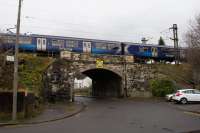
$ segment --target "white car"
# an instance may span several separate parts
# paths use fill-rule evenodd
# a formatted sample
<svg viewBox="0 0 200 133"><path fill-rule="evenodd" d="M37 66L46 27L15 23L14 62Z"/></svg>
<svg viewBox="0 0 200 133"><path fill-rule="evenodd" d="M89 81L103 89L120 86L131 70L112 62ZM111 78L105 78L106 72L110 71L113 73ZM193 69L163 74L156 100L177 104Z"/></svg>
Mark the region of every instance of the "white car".
<svg viewBox="0 0 200 133"><path fill-rule="evenodd" d="M179 102L183 104L185 104L189 102L200 102L200 91L195 89L181 89L183 90L179 90L174 94L173 99L174 101Z"/></svg>
<svg viewBox="0 0 200 133"><path fill-rule="evenodd" d="M165 97L167 101L173 101L173 96L174 98L175 93L171 94L166 95L166 97Z"/></svg>

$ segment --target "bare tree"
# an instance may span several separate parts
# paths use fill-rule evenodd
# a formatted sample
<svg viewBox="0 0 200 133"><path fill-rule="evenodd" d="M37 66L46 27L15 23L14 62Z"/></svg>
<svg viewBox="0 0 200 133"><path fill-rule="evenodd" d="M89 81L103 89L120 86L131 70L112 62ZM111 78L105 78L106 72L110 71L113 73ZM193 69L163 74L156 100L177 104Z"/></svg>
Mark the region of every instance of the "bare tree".
<svg viewBox="0 0 200 133"><path fill-rule="evenodd" d="M191 63L193 74L193 78L196 83L196 84L200 84L200 15L198 16L197 16L195 20L190 24L190 27L187 33L186 34L186 42L188 46L187 56L187 60L190 65Z"/></svg>

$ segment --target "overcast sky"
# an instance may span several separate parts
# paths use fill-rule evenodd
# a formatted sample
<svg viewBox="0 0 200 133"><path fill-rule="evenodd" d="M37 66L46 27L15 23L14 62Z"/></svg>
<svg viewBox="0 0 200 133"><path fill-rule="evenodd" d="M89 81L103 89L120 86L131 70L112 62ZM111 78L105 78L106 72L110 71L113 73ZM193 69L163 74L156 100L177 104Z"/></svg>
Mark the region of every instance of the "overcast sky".
<svg viewBox="0 0 200 133"><path fill-rule="evenodd" d="M174 23L178 24L179 28L179 35L181 39L180 44L183 40L183 36L187 29L190 21L192 19L200 13L200 0L23 0L21 31L22 33L29 32L36 34L46 34L89 38L100 39L123 41L140 42L141 38L144 37L150 39L149 43L156 43L161 35L169 45L173 42L168 39L173 35L168 29ZM0 29L1 31L16 25L16 21L18 0L0 0Z"/></svg>

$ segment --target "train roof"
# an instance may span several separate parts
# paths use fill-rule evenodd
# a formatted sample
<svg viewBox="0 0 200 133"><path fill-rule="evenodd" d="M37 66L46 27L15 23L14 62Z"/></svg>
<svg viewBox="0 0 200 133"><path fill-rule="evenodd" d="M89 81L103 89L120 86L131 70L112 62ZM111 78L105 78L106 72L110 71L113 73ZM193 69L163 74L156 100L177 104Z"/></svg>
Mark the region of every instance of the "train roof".
<svg viewBox="0 0 200 133"><path fill-rule="evenodd" d="M175 48L172 46L165 46L167 45L162 46L157 44L147 44L137 43L127 42L123 42L124 44L131 45L137 45L144 46L148 47L148 46L152 47L156 47L167 48Z"/></svg>
<svg viewBox="0 0 200 133"><path fill-rule="evenodd" d="M83 38L71 37L57 36L51 35L47 35L33 34L28 35L20 34L20 36L28 37L26 36L31 37L43 37L47 38L60 39L64 39L75 40L79 40L94 41L100 42L115 43L122 43L118 41L113 41L105 40L95 39ZM6 35L15 36L16 34L2 33L0 33L0 35Z"/></svg>
<svg viewBox="0 0 200 133"><path fill-rule="evenodd" d="M60 36L48 35L33 34L27 35L29 34L25 35L27 34L20 34L20 36L25 37L43 37L47 38L62 39L76 40L80 40L93 41L101 42L114 43L118 44L123 43L129 45L137 45L144 46L149 47L147 46L154 47L169 48L175 48L172 46L161 46L157 44L145 44L139 43L127 42L111 41L107 40L93 39L85 38L69 37ZM0 37L1 35L16 36L16 35L14 32L13 34L9 33L0 33ZM183 47L179 47L179 49L186 49Z"/></svg>
<svg viewBox="0 0 200 133"><path fill-rule="evenodd" d="M138 45L148 47L148 46L153 47L167 48L174 48L174 46L165 45L163 46L156 44L145 44L139 43L125 42L121 42L128 45ZM186 47L180 47L179 45L179 49L184 50L188 48Z"/></svg>
<svg viewBox="0 0 200 133"><path fill-rule="evenodd" d="M80 40L94 41L101 42L117 43L122 43L118 41L115 41L105 40L97 39L93 39L85 38L71 37L58 36L50 35L45 35L33 34L30 36L39 37L41 36L49 38L63 39L67 39Z"/></svg>

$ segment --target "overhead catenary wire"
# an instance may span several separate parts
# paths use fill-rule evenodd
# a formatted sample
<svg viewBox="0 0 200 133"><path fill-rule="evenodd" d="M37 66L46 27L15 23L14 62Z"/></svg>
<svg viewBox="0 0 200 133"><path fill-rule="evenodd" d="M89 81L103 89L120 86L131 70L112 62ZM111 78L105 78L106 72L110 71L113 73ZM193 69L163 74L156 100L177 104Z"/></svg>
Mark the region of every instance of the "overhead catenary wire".
<svg viewBox="0 0 200 133"><path fill-rule="evenodd" d="M81 30L76 30L69 28L58 26L54 27L50 26L52 27L47 26L49 27L40 26L30 25L25 25L25 23L22 27L22 31L25 27L26 30L26 28L33 29L38 29L42 30L46 29L45 30L47 29L48 31L51 30L55 33L56 33L57 35L58 31L62 30L64 32L69 31L75 34L85 33L84 34L84 35L87 34L92 34L92 36L96 36L111 35L113 37L118 38L122 38L126 37L133 38L137 38L133 36L129 34L129 35L116 34L110 33L94 32L87 31ZM117 40L120 41L122 40ZM134 40L129 40L132 41Z"/></svg>
<svg viewBox="0 0 200 133"><path fill-rule="evenodd" d="M126 33L121 31L116 30L117 26L114 30L115 31L114 33L108 32L103 32L101 28L99 32L93 31L91 31L92 28L93 30L95 26L98 26L98 24L90 23L85 23L83 24L79 23L69 22L58 20L45 18L41 18L24 15L22 18L23 18L23 22L22 29L23 30L27 33L28 30L36 29L40 29L42 31L43 29L47 29L49 33L56 33L56 34L60 32L60 33L64 35L66 31L71 32L70 34L74 34L78 33L79 35L83 33L84 33L84 36L88 36L87 34L91 34L89 36L112 36L111 38L124 38L125 41L126 40L128 39L125 38L132 38L134 39L129 39L127 40L129 41L133 41L138 40L139 42L141 38L147 36L140 32L139 34L134 31L132 33L130 30L129 34L127 31ZM170 39L169 35L166 35L170 32L168 28L164 30L159 33L162 33L164 37L164 40L170 40ZM45 23L49 23L49 26L45 26L44 27ZM154 40L156 39L152 38L150 39L156 41ZM122 39L118 39L121 41ZM33 31L30 32L33 33ZM39 21L39 26L38 24ZM74 27L75 25L75 29ZM113 39L115 40L117 39ZM54 25L51 25L52 24ZM69 27L71 28L68 28Z"/></svg>
<svg viewBox="0 0 200 133"><path fill-rule="evenodd" d="M60 27L49 27L37 26L23 25L23 27L27 27L39 29L59 29L60 28L64 30L77 32L86 33L98 34L102 34L104 33L94 32L87 31L81 30L76 30L68 28ZM116 36L122 36L122 34L112 34L112 33L109 35L116 35L114 36L118 35ZM108 32L107 34L109 34ZM130 36L129 34L128 36Z"/></svg>
<svg viewBox="0 0 200 133"><path fill-rule="evenodd" d="M105 35L105 34L114 36L115 37L124 37L135 38L134 35L137 34L137 36L143 37L143 34L141 33L140 32L138 36L138 33L128 32L130 33L125 32L127 33L120 31L122 30L116 30L117 27L116 26L114 31L118 33L117 34L115 33L116 34L110 33L104 33L89 31L80 30L76 30L68 28L65 27L67 26L71 26L69 27L75 26L81 28L85 27L86 25L87 29L92 29L100 25L92 23L89 24L85 23L84 24L69 22L63 21L61 22L54 19L48 19L40 18L29 16L24 16L24 21L32 20L40 22L50 23L56 25L56 28L55 29L59 29L57 28L63 26L63 28L62 29L73 32L86 33L96 35ZM40 27L43 29L54 29L52 25L47 27ZM29 27L30 27L38 28L38 24L37 26L30 26L30 22L35 23L32 21L27 22L29 23ZM152 37L151 39L153 39ZM121 34L118 34L119 33Z"/></svg>
<svg viewBox="0 0 200 133"><path fill-rule="evenodd" d="M162 36L163 40L167 41L171 41L172 35L170 29L171 28L166 28L168 29L165 29L160 32L160 36Z"/></svg>

